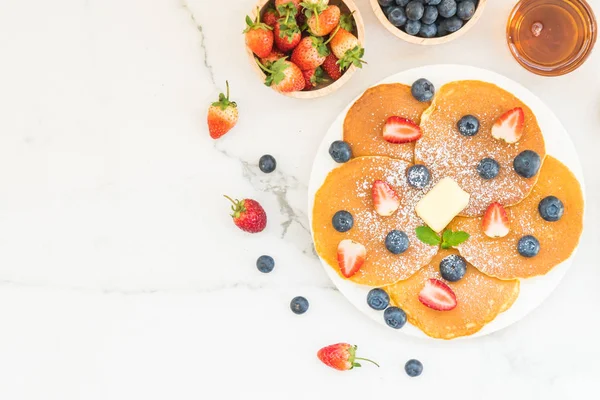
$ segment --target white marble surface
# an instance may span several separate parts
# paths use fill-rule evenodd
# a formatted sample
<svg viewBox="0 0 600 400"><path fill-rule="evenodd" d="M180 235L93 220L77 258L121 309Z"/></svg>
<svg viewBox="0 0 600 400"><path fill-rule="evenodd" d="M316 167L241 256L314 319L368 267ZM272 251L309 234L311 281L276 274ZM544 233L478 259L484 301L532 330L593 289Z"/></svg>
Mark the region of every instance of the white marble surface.
<svg viewBox="0 0 600 400"><path fill-rule="evenodd" d="M570 399L597 392L595 383L600 372L600 311L600 271L594 246L600 242L600 158L600 50L574 74L549 80L528 73L512 60L504 42L504 25L513 0L490 0L480 23L464 37L448 45L428 49L403 43L379 26L366 0L357 0L367 26L367 66L335 95L309 102L285 98L264 87L254 75L243 50L243 17L253 6L254 0L211 1L207 0L4 0L0 1L0 333L0 398L13 400L230 399L238 398L295 399L392 395L398 398L499 399ZM523 83L550 106L570 132L579 153L587 181L587 226L574 266L549 300L522 322L491 336L468 341L441 343L404 337L363 317L332 286L313 253L307 225L306 187L314 153L328 125L347 102L368 86L399 70L432 63L465 63L493 70ZM240 108L240 124L221 141L212 142L205 126L206 107L228 79ZM380 361L382 367L339 373L322 366L314 356L317 348L340 340L358 344L362 354ZM266 232L252 236L241 233L231 223L222 194L259 199L270 214ZM257 159L266 152L276 156L279 170L270 177L257 172ZM411 356L423 360L426 370L419 379L408 379L401 367ZM264 276L253 267L257 255L272 254L278 263L273 273ZM295 316L287 308L290 298L304 294L312 305L307 315ZM590 0L599 14L600 0Z"/></svg>

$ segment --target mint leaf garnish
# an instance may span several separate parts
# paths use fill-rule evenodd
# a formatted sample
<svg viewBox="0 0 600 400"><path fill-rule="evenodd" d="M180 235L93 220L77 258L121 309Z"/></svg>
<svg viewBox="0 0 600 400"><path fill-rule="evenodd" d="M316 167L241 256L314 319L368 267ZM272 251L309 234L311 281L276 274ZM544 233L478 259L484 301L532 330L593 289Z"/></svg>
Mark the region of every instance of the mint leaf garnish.
<svg viewBox="0 0 600 400"><path fill-rule="evenodd" d="M428 226L421 226L416 228L416 234L418 239L424 243L430 245L437 246L441 243L441 239L439 235Z"/></svg>
<svg viewBox="0 0 600 400"><path fill-rule="evenodd" d="M443 240L441 245L442 249L448 249L459 245L469 239L470 235L463 231L452 232L451 230L446 230L443 235Z"/></svg>

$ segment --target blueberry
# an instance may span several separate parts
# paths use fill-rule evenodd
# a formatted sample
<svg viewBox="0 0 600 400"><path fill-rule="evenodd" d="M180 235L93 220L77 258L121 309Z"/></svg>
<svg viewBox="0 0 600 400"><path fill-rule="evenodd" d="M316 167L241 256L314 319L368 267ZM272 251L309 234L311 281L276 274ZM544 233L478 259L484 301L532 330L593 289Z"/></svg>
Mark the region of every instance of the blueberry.
<svg viewBox="0 0 600 400"><path fill-rule="evenodd" d="M401 7L405 7L410 1L411 0L395 0L397 5Z"/></svg>
<svg viewBox="0 0 600 400"><path fill-rule="evenodd" d="M465 115L458 121L457 126L460 133L464 136L473 136L477 134L479 130L480 126L479 120L475 116L471 115Z"/></svg>
<svg viewBox="0 0 600 400"><path fill-rule="evenodd" d="M438 11L436 7L432 6L428 6L424 8L424 13L421 19L422 24L432 24L437 20L438 16Z"/></svg>
<svg viewBox="0 0 600 400"><path fill-rule="evenodd" d="M344 210L340 210L335 213L332 219L332 224L335 230L339 232L347 232L352 228L354 223L352 214L349 212Z"/></svg>
<svg viewBox="0 0 600 400"><path fill-rule="evenodd" d="M393 4L395 4L395 0L378 0L378 2L381 7L385 7L389 6Z"/></svg>
<svg viewBox="0 0 600 400"><path fill-rule="evenodd" d="M453 16L441 22L440 24L447 32L452 33L453 33L459 30L463 25L463 21L459 18L455 16Z"/></svg>
<svg viewBox="0 0 600 400"><path fill-rule="evenodd" d="M519 240L517 248L518 251L521 256L529 258L536 256L540 250L540 243L535 237L530 235L526 235Z"/></svg>
<svg viewBox="0 0 600 400"><path fill-rule="evenodd" d="M407 321L407 317L405 312L401 309L397 307L392 306L385 309L384 314L384 319L387 325L395 329L399 329L403 327Z"/></svg>
<svg viewBox="0 0 600 400"><path fill-rule="evenodd" d="M388 294L384 290L379 288L374 289L370 290L367 296L367 304L372 308L379 311L384 310L388 307L390 299Z"/></svg>
<svg viewBox="0 0 600 400"><path fill-rule="evenodd" d="M329 153L335 162L340 163L344 163L350 160L352 156L352 151L350 145L346 142L338 140L332 143L329 149Z"/></svg>
<svg viewBox="0 0 600 400"><path fill-rule="evenodd" d="M439 266L440 272L444 279L450 282L455 282L461 280L465 274L467 266L466 261L461 255L452 254L442 259Z"/></svg>
<svg viewBox="0 0 600 400"><path fill-rule="evenodd" d="M466 21L470 20L473 16L475 12L476 7L475 3L471 0L464 0L459 3L457 8L457 12L456 14L461 20Z"/></svg>
<svg viewBox="0 0 600 400"><path fill-rule="evenodd" d="M420 29L419 34L420 37L429 38L435 37L437 33L437 27L435 24L431 24L427 25L428 24L422 24Z"/></svg>
<svg viewBox="0 0 600 400"><path fill-rule="evenodd" d="M495 178L499 174L500 166L498 162L491 158L485 158L481 160L477 166L477 170L481 178L487 180Z"/></svg>
<svg viewBox="0 0 600 400"><path fill-rule="evenodd" d="M274 260L271 256L265 255L261 255L257 260L256 265L258 270L263 273L270 273L274 268L275 264Z"/></svg>
<svg viewBox="0 0 600 400"><path fill-rule="evenodd" d="M513 162L513 167L516 173L521 176L525 178L530 178L536 175L541 165L541 159L539 155L533 151L529 150L525 150L516 156Z"/></svg>
<svg viewBox="0 0 600 400"><path fill-rule="evenodd" d="M549 222L554 222L560 220L564 213L564 206L561 200L554 196L548 196L541 200L538 206L538 210L541 217L545 220Z"/></svg>
<svg viewBox="0 0 600 400"><path fill-rule="evenodd" d="M407 18L404 9L400 7L392 7L388 14L388 19L394 26L398 27L402 26L407 22Z"/></svg>
<svg viewBox="0 0 600 400"><path fill-rule="evenodd" d="M262 156L259 161L259 168L262 172L266 173L270 173L274 171L276 168L276 161L274 157L272 156L267 154Z"/></svg>
<svg viewBox="0 0 600 400"><path fill-rule="evenodd" d="M442 0L438 6L438 11L440 15L441 16L445 18L449 18L455 15L457 11L457 5L455 0Z"/></svg>
<svg viewBox="0 0 600 400"><path fill-rule="evenodd" d="M425 4L433 6L438 5L441 3L441 0L425 0Z"/></svg>
<svg viewBox="0 0 600 400"><path fill-rule="evenodd" d="M412 96L417 100L422 102L426 102L430 101L433 97L435 93L435 87L431 82L424 78L420 78L412 84L411 89Z"/></svg>
<svg viewBox="0 0 600 400"><path fill-rule="evenodd" d="M424 188L429 183L431 176L429 171L426 166L419 164L412 166L408 169L407 174L408 183L412 186L418 188Z"/></svg>
<svg viewBox="0 0 600 400"><path fill-rule="evenodd" d="M421 24L419 21L408 20L404 28L406 33L413 36L417 35L420 30Z"/></svg>
<svg viewBox="0 0 600 400"><path fill-rule="evenodd" d="M422 2L416 1L413 0L408 3L406 7L406 14L407 18L411 20L416 21L420 20L423 16L425 7L424 6Z"/></svg>
<svg viewBox="0 0 600 400"><path fill-rule="evenodd" d="M308 309L309 308L309 304L307 299L301 296L297 296L292 299L290 303L290 307L292 311L296 314L301 314L305 313Z"/></svg>
<svg viewBox="0 0 600 400"><path fill-rule="evenodd" d="M437 36L440 37L448 35L449 32L448 32L442 24L443 20L438 23L438 29Z"/></svg>
<svg viewBox="0 0 600 400"><path fill-rule="evenodd" d="M415 377L420 376L423 370L423 364L419 361L415 359L410 359L405 365L405 370L407 374L411 377Z"/></svg>
<svg viewBox="0 0 600 400"><path fill-rule="evenodd" d="M385 245L388 250L389 251L394 254L399 254L403 253L408 249L410 242L408 237L405 232L397 230L391 230L386 237L385 241Z"/></svg>

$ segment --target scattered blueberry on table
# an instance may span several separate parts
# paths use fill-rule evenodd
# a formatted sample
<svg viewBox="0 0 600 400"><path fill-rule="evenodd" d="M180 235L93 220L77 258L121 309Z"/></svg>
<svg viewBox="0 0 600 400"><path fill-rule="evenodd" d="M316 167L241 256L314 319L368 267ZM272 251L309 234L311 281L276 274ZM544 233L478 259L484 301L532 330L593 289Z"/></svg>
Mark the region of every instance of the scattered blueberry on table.
<svg viewBox="0 0 600 400"><path fill-rule="evenodd" d="M351 213L344 210L340 210L335 213L332 219L332 224L335 230L342 233L349 231L353 226L354 221Z"/></svg>
<svg viewBox="0 0 600 400"><path fill-rule="evenodd" d="M479 1L476 0L378 0L379 4L390 23L411 36L419 36L424 38L441 37L455 32L461 29L475 14Z"/></svg>
<svg viewBox="0 0 600 400"><path fill-rule="evenodd" d="M290 307L293 313L298 314L298 315L303 314L308 310L309 306L308 300L305 298L301 296L297 296L292 299L290 303Z"/></svg>
<svg viewBox="0 0 600 400"><path fill-rule="evenodd" d="M420 376L423 370L423 364L419 361L415 359L410 359L405 365L405 372L411 377L415 377Z"/></svg>
<svg viewBox="0 0 600 400"><path fill-rule="evenodd" d="M265 255L261 255L257 260L256 265L258 270L263 273L270 273L274 268L275 264L274 260L271 256Z"/></svg>
<svg viewBox="0 0 600 400"><path fill-rule="evenodd" d="M372 309L380 311L384 310L388 307L390 300L388 293L382 289L378 288L373 288L375 289L370 290L367 296L367 303Z"/></svg>
<svg viewBox="0 0 600 400"><path fill-rule="evenodd" d="M352 151L350 145L346 142L340 140L336 140L331 144L329 149L329 153L335 162L340 163L344 163L349 161L352 157Z"/></svg>
<svg viewBox="0 0 600 400"><path fill-rule="evenodd" d="M259 169L264 173L269 173L273 172L276 168L276 162L275 158L271 155L267 154L262 156L259 161Z"/></svg>

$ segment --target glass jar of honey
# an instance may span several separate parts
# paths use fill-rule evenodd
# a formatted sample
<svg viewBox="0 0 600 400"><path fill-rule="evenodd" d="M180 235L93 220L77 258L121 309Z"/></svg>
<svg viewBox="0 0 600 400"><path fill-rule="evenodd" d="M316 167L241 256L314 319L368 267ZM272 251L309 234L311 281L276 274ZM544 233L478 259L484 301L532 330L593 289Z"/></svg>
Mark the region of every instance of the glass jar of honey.
<svg viewBox="0 0 600 400"><path fill-rule="evenodd" d="M597 38L597 23L593 12L586 0L520 0L514 8L509 18L507 28L507 38L509 49L517 61L528 70L537 74L547 76L557 76L571 72L583 64L591 52Z"/></svg>

